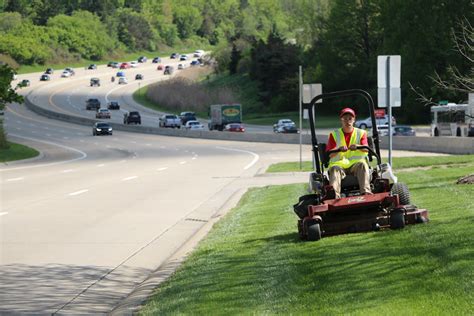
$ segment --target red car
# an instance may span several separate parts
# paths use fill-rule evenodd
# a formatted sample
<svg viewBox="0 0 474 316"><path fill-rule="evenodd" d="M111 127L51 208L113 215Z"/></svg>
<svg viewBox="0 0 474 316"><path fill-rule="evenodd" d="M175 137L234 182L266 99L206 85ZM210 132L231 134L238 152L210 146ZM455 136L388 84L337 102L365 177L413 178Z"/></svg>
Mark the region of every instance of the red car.
<svg viewBox="0 0 474 316"><path fill-rule="evenodd" d="M120 66L120 69L127 69L131 67L129 63L124 62L124 64L123 62Z"/></svg>
<svg viewBox="0 0 474 316"><path fill-rule="evenodd" d="M164 69L162 64L160 64L157 66L157 70L163 70Z"/></svg>
<svg viewBox="0 0 474 316"><path fill-rule="evenodd" d="M244 132L245 130L243 124L239 123L230 123L232 124L227 124L224 129L225 131L234 132Z"/></svg>

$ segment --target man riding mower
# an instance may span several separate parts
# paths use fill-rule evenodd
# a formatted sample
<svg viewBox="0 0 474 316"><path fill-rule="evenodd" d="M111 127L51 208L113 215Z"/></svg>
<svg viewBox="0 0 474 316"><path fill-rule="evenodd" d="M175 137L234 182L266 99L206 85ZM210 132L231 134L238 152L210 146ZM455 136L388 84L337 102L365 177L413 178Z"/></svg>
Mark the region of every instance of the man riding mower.
<svg viewBox="0 0 474 316"><path fill-rule="evenodd" d="M347 90L343 91L317 95L306 107L309 113L312 147L315 165L315 171L310 174L310 189L312 193L299 198L299 202L294 205L294 210L298 217L298 230L300 239L314 241L326 236L349 233L378 230L384 228L399 229L408 224L423 223L428 221L428 210L420 209L411 204L409 191L405 184L397 182L397 178L393 175L390 165L381 161L378 130L376 129L374 104L370 94L362 90ZM329 138L328 146L323 143L318 143L315 129L314 106L318 100L355 95L361 96L367 101L372 121L372 137L368 137L366 131L357 129L352 126L355 115L353 109L345 108L340 115L342 128L332 133ZM377 164L373 169L370 165L375 157ZM329 167L329 178L323 170Z"/></svg>

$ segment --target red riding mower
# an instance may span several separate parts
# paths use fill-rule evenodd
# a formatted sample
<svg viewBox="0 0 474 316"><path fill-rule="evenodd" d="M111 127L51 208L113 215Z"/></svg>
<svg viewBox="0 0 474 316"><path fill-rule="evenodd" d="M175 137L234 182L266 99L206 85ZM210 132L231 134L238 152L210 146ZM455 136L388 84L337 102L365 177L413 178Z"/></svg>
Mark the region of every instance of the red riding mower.
<svg viewBox="0 0 474 316"><path fill-rule="evenodd" d="M406 185L398 182L396 178L392 173L390 165L386 163L382 164L380 156L379 136L376 127L374 102L368 92L361 90L346 90L316 96L305 108L308 108L312 142L312 148L316 170L310 174L310 190L312 194L301 196L298 203L294 205L294 210L300 219L298 221L298 230L300 238L304 240L315 241L327 236L349 233L368 231L375 231L385 228L398 229L403 228L408 224L424 223L428 221L428 210L420 209L410 203L410 194ZM329 154L337 151L326 152L326 144L318 143L315 129L314 106L318 100L355 95L362 96L368 102L372 123L372 137L368 137L369 146L358 146L358 149L364 149L368 150L369 167L375 157L378 164L374 167L370 167L372 195L361 195L358 182L356 177L348 175L341 182L341 198L335 200L335 193L324 171L328 166Z"/></svg>

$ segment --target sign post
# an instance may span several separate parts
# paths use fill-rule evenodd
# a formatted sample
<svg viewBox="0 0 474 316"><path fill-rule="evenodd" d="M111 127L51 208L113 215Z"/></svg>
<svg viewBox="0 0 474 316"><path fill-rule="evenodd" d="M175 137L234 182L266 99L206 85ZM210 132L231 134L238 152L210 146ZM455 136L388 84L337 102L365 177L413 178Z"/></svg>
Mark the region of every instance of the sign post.
<svg viewBox="0 0 474 316"><path fill-rule="evenodd" d="M392 107L400 107L401 105L400 73L401 63L401 55L393 55L391 56L378 56L378 107L388 107L388 115L389 151L389 162L392 166Z"/></svg>

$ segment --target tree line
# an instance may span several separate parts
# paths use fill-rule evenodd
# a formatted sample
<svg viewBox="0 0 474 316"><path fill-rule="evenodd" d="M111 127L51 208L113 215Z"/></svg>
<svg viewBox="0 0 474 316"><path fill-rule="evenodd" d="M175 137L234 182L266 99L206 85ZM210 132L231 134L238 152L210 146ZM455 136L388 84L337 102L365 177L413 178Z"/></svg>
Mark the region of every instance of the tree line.
<svg viewBox="0 0 474 316"><path fill-rule="evenodd" d="M412 86L434 100L445 99L456 102L467 99L465 94L445 90L433 84L432 78L449 79L451 66L456 68L460 75L472 75L472 37L469 59L458 52L452 36L460 31L460 21L473 22L474 3L470 0L232 0L36 0L0 0L0 52L4 58L22 64L40 64L85 58L93 60L111 56L118 51L158 51L165 47L204 47L212 50L219 71L239 75L249 75L258 85L262 113L297 110L298 95L298 65L304 66L304 83L322 83L324 92L353 88L366 89L376 98L377 55L402 55L402 108L394 110L397 116L408 122L428 122L430 109L420 102ZM341 103L327 103L322 108L322 112L334 112ZM344 103L362 111L357 100L349 100Z"/></svg>

